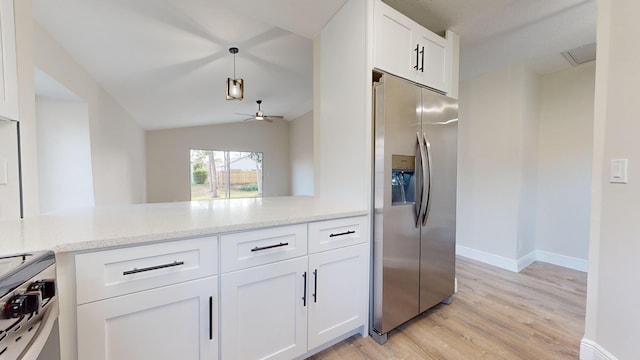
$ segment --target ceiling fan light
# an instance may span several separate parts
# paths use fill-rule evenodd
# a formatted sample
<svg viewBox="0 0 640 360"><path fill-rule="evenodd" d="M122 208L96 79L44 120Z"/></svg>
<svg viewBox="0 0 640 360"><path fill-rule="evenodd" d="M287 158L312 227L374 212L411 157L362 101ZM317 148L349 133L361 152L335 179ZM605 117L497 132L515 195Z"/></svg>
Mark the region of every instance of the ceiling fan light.
<svg viewBox="0 0 640 360"><path fill-rule="evenodd" d="M243 79L234 79L228 78L226 84L226 100L242 100L244 96L244 83Z"/></svg>
<svg viewBox="0 0 640 360"><path fill-rule="evenodd" d="M264 118L265 117L258 115L254 118L257 120L264 120Z"/></svg>

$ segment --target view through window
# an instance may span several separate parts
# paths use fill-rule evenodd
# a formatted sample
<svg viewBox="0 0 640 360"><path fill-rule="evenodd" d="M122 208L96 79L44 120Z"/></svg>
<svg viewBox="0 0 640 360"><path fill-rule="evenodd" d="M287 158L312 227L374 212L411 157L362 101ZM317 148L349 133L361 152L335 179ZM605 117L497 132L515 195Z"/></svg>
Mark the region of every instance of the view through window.
<svg viewBox="0 0 640 360"><path fill-rule="evenodd" d="M262 197L262 152L249 152L202 150L191 150L191 200L202 200L236 198Z"/></svg>

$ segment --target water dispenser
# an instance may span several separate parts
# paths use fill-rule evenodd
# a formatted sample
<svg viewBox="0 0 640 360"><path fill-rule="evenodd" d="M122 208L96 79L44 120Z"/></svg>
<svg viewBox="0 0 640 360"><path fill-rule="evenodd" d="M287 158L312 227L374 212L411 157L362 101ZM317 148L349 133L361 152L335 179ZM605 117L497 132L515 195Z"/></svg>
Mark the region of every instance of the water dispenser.
<svg viewBox="0 0 640 360"><path fill-rule="evenodd" d="M392 155L391 190L392 188L392 205L415 204L415 156L397 155Z"/></svg>

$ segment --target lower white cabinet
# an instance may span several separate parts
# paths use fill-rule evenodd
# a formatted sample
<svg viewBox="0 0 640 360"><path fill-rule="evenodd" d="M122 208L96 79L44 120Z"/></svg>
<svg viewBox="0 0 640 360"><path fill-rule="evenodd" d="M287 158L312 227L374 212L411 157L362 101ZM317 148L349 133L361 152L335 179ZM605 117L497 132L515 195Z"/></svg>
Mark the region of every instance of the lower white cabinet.
<svg viewBox="0 0 640 360"><path fill-rule="evenodd" d="M309 356L341 338L359 332L366 337L368 323L369 249L368 220L363 216L328 220L189 239L75 254L77 337L78 360L217 360L219 355L224 360L280 359L287 360Z"/></svg>
<svg viewBox="0 0 640 360"><path fill-rule="evenodd" d="M306 335L308 298L305 291L305 283L308 288L307 256L225 274L221 278L221 326L224 330L221 337L222 359L228 360L237 359L292 359L307 352L307 339Z"/></svg>
<svg viewBox="0 0 640 360"><path fill-rule="evenodd" d="M218 352L217 315L218 308L217 289L218 276L208 277L84 304L77 307L78 343L78 359L107 360L124 360L128 359L145 360L182 360L217 359Z"/></svg>
<svg viewBox="0 0 640 360"><path fill-rule="evenodd" d="M368 295L368 264L369 248L366 243L319 253L221 275L221 330L221 349L222 359L293 359L366 324Z"/></svg>
<svg viewBox="0 0 640 360"><path fill-rule="evenodd" d="M365 243L340 249L309 255L309 271L311 275L308 326L308 348L313 349L346 333L366 323L368 294L368 266L369 248Z"/></svg>

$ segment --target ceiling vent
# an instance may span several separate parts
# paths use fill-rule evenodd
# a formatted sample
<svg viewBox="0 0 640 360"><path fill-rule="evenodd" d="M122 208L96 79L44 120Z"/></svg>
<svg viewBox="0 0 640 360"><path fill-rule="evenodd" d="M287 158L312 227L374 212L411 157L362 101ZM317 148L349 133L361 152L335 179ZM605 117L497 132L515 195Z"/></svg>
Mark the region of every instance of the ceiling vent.
<svg viewBox="0 0 640 360"><path fill-rule="evenodd" d="M572 66L576 66L592 61L596 60L596 43L586 45L572 49L562 53L565 58Z"/></svg>

